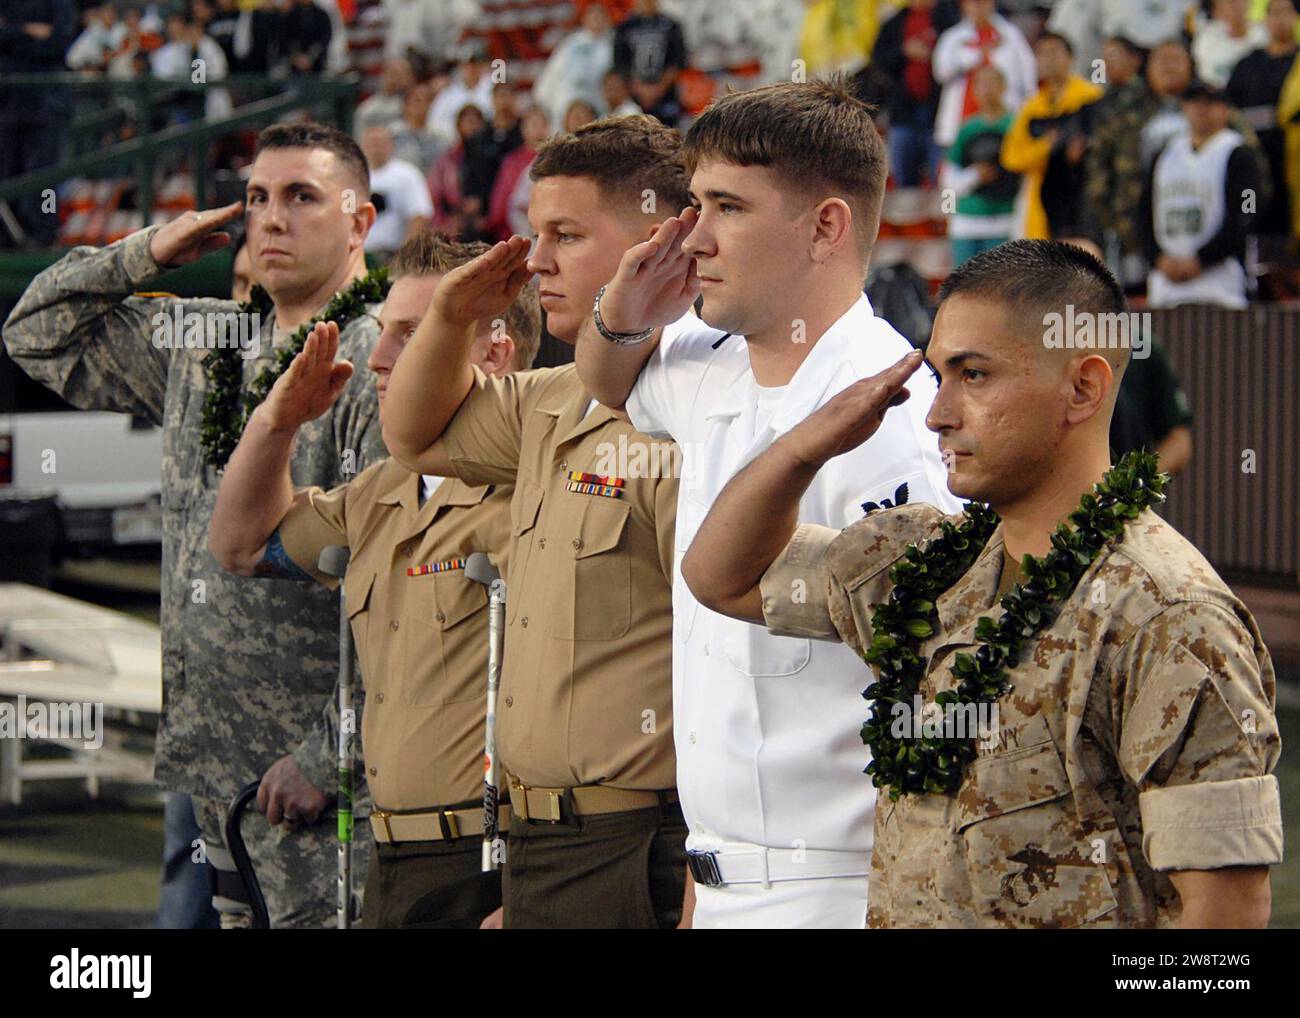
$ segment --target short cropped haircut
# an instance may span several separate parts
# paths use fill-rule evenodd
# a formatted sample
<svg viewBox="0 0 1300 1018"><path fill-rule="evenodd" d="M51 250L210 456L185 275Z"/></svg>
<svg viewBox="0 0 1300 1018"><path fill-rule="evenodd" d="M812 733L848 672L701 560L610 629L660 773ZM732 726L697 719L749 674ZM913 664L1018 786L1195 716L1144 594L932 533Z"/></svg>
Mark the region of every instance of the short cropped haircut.
<svg viewBox="0 0 1300 1018"><path fill-rule="evenodd" d="M885 147L874 124L872 107L855 96L841 74L805 83L785 82L723 96L707 108L690 127L684 145L685 163L692 174L701 161L715 159L741 166L762 166L771 169L786 187L819 201L827 197L840 197L849 207L864 269L878 230L888 165Z"/></svg>
<svg viewBox="0 0 1300 1018"><path fill-rule="evenodd" d="M1085 312L1095 315L1126 313L1128 309L1123 289L1104 263L1089 252L1071 244L1053 240L1025 239L1007 242L974 256L953 271L944 281L939 292L939 303L959 295L983 299L1003 306L1010 314L1041 329L1049 313L1066 314L1067 305L1072 305L1076 313Z"/></svg>
<svg viewBox="0 0 1300 1018"><path fill-rule="evenodd" d="M603 194L622 211L653 215L661 220L678 213L690 204L689 176L682 158L680 133L641 113L625 116L601 118L570 133L558 135L543 143L530 170L532 181L559 176L585 177L593 180ZM647 191L654 195L653 213L643 213Z"/></svg>
<svg viewBox="0 0 1300 1018"><path fill-rule="evenodd" d="M268 150L297 148L322 149L331 152L344 168L362 187L361 198L368 201L370 195L370 179L368 162L361 148L353 138L334 127L314 122L275 124L265 129L258 135L256 149L258 153Z"/></svg>
<svg viewBox="0 0 1300 1018"><path fill-rule="evenodd" d="M391 277L442 275L472 260L490 249L490 245L479 241L469 242L456 241L435 230L425 228L409 238L397 251L388 266ZM504 316L506 330L515 343L514 370L525 370L531 367L539 349L541 332L541 310L535 284L530 280L510 305Z"/></svg>

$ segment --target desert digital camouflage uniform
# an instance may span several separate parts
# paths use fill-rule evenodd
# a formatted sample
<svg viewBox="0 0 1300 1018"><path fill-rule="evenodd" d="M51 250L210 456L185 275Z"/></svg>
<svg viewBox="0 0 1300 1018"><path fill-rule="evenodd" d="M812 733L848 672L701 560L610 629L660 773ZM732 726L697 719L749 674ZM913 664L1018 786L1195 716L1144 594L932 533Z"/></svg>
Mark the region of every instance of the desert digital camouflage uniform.
<svg viewBox="0 0 1300 1018"><path fill-rule="evenodd" d="M163 427L162 491L163 549L161 606L163 707L156 747L155 778L164 788L191 793L209 851L216 859L222 840L216 818L243 785L259 778L273 762L291 751L306 778L329 795L337 785L334 691L338 668L336 597L314 584L272 584L223 572L208 550L208 527L218 488L219 472L206 465L199 432L205 395L204 350L159 348L155 343L155 314L171 315L178 298L162 295L130 296L163 272L148 251L153 227L102 249L78 247L34 279L5 324L3 337L9 354L24 371L77 407L138 414ZM332 816L292 833L272 829L256 815L243 828L276 925L330 925L334 919L336 857ZM301 428L290 465L295 485L333 487L384 454L375 392L365 372L357 372L332 410ZM377 306L350 323L341 337L339 356L363 365L378 334ZM246 384L273 361L273 314L261 322L260 350L242 365ZM235 302L212 299L181 300L185 312L234 312ZM363 839L356 849L357 865L363 870L368 849Z"/></svg>
<svg viewBox="0 0 1300 1018"><path fill-rule="evenodd" d="M1181 910L1168 871L1273 864L1282 860L1281 799L1273 770L1280 751L1273 668L1253 619L1195 548L1149 509L1127 525L1123 542L1109 545L1090 566L1054 622L1028 643L1010 677L1014 688L1000 701L997 734L981 743L956 795L881 796L877 812L868 922L871 927L1143 927L1176 925ZM803 525L762 579L763 608L768 626L777 632L842 640L860 653L870 644L872 607L890 595L889 570L910 543L937 536L942 515L930 505L917 504L876 512L842 532ZM951 670L955 653L976 651L975 624L980 615L1001 616L995 602L1005 558L1001 525L968 573L935 602L940 626L919 651L929 662L921 691L924 702L956 685ZM790 596L797 579L807 582L806 602Z"/></svg>

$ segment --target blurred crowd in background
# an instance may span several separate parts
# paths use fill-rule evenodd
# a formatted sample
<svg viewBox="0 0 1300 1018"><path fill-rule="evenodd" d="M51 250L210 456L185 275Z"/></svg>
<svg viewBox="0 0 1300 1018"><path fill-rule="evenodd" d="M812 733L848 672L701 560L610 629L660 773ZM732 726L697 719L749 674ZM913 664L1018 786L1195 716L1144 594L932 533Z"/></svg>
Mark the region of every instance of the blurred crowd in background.
<svg viewBox="0 0 1300 1018"><path fill-rule="evenodd" d="M284 89L310 87L303 79L359 75L363 86L352 127L370 161L380 214L368 244L379 258L429 223L457 237L493 240L527 232L528 168L540 142L605 115L643 112L682 129L720 91L842 71L877 109L877 124L890 143L891 176L876 263L904 263L931 287L966 257L1015 236L1075 238L1096 246L1129 289L1158 305L1193 300L1240 308L1248 301L1296 296L1296 241L1300 234L1300 80L1294 0L1063 0L1054 4L984 0L455 0L111 0L7 0L0 12L0 73L64 70L95 78L203 81L209 88L179 92L149 127L220 117L267 91L250 91L247 75L271 79ZM65 90L7 87L0 78L0 179L56 163L71 103ZM27 223L29 240L46 243L108 242L143 224L125 201L111 217L102 214L106 182L76 179L56 235L47 217ZM251 135L212 146L209 170L237 175L251 156ZM160 189L155 219L187 207L186 165ZM131 102L130 95L104 94L100 102Z"/></svg>

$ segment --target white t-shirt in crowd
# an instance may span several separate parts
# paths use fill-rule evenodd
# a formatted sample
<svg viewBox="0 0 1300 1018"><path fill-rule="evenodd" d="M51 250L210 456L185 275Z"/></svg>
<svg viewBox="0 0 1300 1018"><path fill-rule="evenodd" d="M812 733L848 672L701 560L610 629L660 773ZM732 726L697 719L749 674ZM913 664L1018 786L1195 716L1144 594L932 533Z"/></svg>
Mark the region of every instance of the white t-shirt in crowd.
<svg viewBox="0 0 1300 1018"><path fill-rule="evenodd" d="M364 244L365 251L394 251L400 247L406 235L409 222L416 217L430 218L434 215L427 181L417 168L401 159L394 158L370 173L372 195L381 193L384 197L384 208L377 216Z"/></svg>

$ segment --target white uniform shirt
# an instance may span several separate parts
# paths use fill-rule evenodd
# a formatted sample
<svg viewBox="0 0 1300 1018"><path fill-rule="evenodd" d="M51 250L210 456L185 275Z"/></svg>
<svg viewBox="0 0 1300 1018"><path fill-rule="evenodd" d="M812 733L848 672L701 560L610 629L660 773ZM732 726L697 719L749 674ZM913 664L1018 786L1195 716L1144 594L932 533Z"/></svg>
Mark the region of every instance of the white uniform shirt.
<svg viewBox="0 0 1300 1018"><path fill-rule="evenodd" d="M690 314L668 328L629 397L625 408L638 431L675 438L683 452L674 577L674 726L679 794L691 832L690 847L708 850L725 842L746 842L771 848L870 852L875 793L863 770L870 757L858 734L869 709L860 692L873 681L867 665L843 644L771 635L764 627L726 618L699 605L680 577L680 562L717 495L732 476L781 435L855 380L878 373L912 349L906 340L874 313L865 295L818 340L784 390L760 390L751 372L746 340L711 329ZM910 400L888 412L878 433L859 449L833 460L819 473L800 504L800 520L842 528L862 517L862 502L889 499L906 483L910 501L928 501L950 511L958 506L948 491L936 437L923 423L937 388L929 372L921 369L909 381Z"/></svg>

